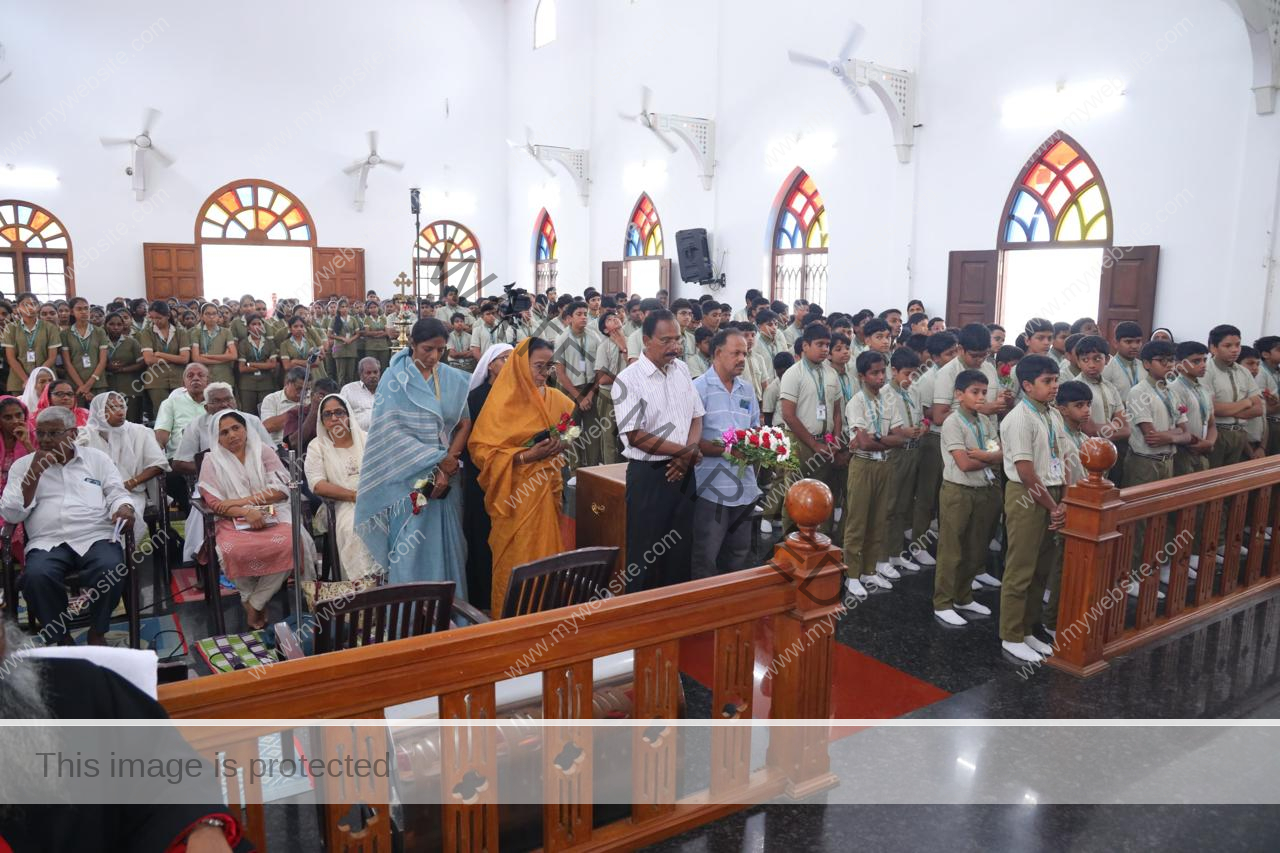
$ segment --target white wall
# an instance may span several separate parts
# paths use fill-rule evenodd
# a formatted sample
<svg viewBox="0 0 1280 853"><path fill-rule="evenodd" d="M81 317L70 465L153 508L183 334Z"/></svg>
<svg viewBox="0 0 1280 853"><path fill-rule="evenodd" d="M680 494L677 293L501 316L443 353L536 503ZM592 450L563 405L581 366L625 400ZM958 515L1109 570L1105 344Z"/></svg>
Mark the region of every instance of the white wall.
<svg viewBox="0 0 1280 853"><path fill-rule="evenodd" d="M54 168L61 177L56 190L13 190L0 185L0 197L19 196L47 207L63 220L72 236L78 269L77 292L95 300L143 293L142 242L192 242L199 207L210 192L227 181L248 177L268 178L291 190L311 211L321 245L366 248L368 285L389 294L391 279L411 265L414 230L406 188L419 183L425 190L424 224L432 217L459 218L472 226L486 253L501 268L507 230L503 134L506 121L505 10L500 0L393 0L368 7L286 1L219 4L178 4L147 0L118 5L76 0L57 4L19 4L8 10L3 38L14 76L0 88L0 162ZM135 202L125 172L128 148L102 149L97 137L136 134L146 106L163 110L153 141L177 160L172 168L149 170L149 203ZM340 171L367 152L366 129L381 130L381 154L407 162L405 171L374 170L363 214L353 210L354 180Z"/></svg>

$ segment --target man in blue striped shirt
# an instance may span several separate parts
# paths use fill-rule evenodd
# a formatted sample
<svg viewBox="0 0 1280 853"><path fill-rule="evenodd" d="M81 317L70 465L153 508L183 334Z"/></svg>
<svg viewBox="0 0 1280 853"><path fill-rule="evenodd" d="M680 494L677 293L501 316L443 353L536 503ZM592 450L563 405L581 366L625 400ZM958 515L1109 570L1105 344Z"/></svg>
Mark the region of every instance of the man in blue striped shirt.
<svg viewBox="0 0 1280 853"><path fill-rule="evenodd" d="M754 390L742 377L747 357L747 342L742 332L733 327L718 332L711 341L712 367L692 382L705 410L700 448L704 458L695 466L696 488L692 576L699 578L746 568L749 556L751 511L760 495L756 471L749 467L741 475L734 461L725 456L725 447L717 441L728 430L751 429L761 426L761 417Z"/></svg>

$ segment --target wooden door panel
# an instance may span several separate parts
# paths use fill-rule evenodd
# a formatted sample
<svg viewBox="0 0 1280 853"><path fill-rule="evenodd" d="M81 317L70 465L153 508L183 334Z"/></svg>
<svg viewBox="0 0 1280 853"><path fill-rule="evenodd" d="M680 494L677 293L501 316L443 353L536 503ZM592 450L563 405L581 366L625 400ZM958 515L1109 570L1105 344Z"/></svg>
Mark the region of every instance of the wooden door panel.
<svg viewBox="0 0 1280 853"><path fill-rule="evenodd" d="M151 300L163 300L172 296L182 300L199 299L203 297L200 257L200 247L194 244L143 243L144 273L147 298Z"/></svg>
<svg viewBox="0 0 1280 853"><path fill-rule="evenodd" d="M949 326L960 327L970 323L995 323L998 294L999 253L995 250L977 251L952 251L949 258L947 310L946 320Z"/></svg>
<svg viewBox="0 0 1280 853"><path fill-rule="evenodd" d="M364 250L348 248L327 248L315 247L313 259L313 282L315 298L344 297L348 299L363 299L366 293L364 267Z"/></svg>
<svg viewBox="0 0 1280 853"><path fill-rule="evenodd" d="M1113 340L1115 326L1124 321L1133 321L1141 326L1145 334L1149 335L1153 326L1159 255L1159 246L1118 246L1105 249L1101 279L1098 320L1100 330L1107 340Z"/></svg>
<svg viewBox="0 0 1280 853"><path fill-rule="evenodd" d="M611 295L620 292L629 292L626 283L625 262L621 261L602 262L602 270L601 289L603 293Z"/></svg>

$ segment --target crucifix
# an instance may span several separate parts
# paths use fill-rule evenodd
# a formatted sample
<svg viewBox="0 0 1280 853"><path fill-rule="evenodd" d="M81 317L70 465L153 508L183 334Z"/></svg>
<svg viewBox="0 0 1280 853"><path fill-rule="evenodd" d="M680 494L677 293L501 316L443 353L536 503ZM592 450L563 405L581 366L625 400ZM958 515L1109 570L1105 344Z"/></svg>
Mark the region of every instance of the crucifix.
<svg viewBox="0 0 1280 853"><path fill-rule="evenodd" d="M406 301L406 289L412 284L411 280L403 270L396 279L392 283L394 287L398 287L400 291L401 302Z"/></svg>

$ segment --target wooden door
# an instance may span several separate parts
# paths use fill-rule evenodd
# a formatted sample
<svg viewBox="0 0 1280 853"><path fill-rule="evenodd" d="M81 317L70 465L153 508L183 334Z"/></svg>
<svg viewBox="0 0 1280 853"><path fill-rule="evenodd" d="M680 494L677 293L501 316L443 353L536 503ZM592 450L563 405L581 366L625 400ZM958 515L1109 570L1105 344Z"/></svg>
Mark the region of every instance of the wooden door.
<svg viewBox="0 0 1280 853"><path fill-rule="evenodd" d="M316 247L313 251L313 281L315 298L343 297L364 300L365 292L364 249L337 248L326 248Z"/></svg>
<svg viewBox="0 0 1280 853"><path fill-rule="evenodd" d="M202 299L203 295L199 246L191 244L143 243L144 272L147 300L163 300L173 296L181 300Z"/></svg>
<svg viewBox="0 0 1280 853"><path fill-rule="evenodd" d="M946 320L949 327L961 327L970 323L994 323L998 303L999 253L995 250L977 251L952 251L949 256L948 288Z"/></svg>
<svg viewBox="0 0 1280 853"><path fill-rule="evenodd" d="M661 261L660 274L660 289L667 290L669 297L669 303L673 301L677 298L671 289L671 279L672 263L670 259L665 259Z"/></svg>
<svg viewBox="0 0 1280 853"><path fill-rule="evenodd" d="M611 295L620 292L629 292L626 280L625 261L602 262L602 270L601 289L604 294Z"/></svg>
<svg viewBox="0 0 1280 853"><path fill-rule="evenodd" d="M1097 321L1102 335L1108 340L1113 340L1115 326L1124 321L1137 322L1147 336L1151 334L1153 324L1159 253L1159 246L1117 246L1106 249L1104 254Z"/></svg>

